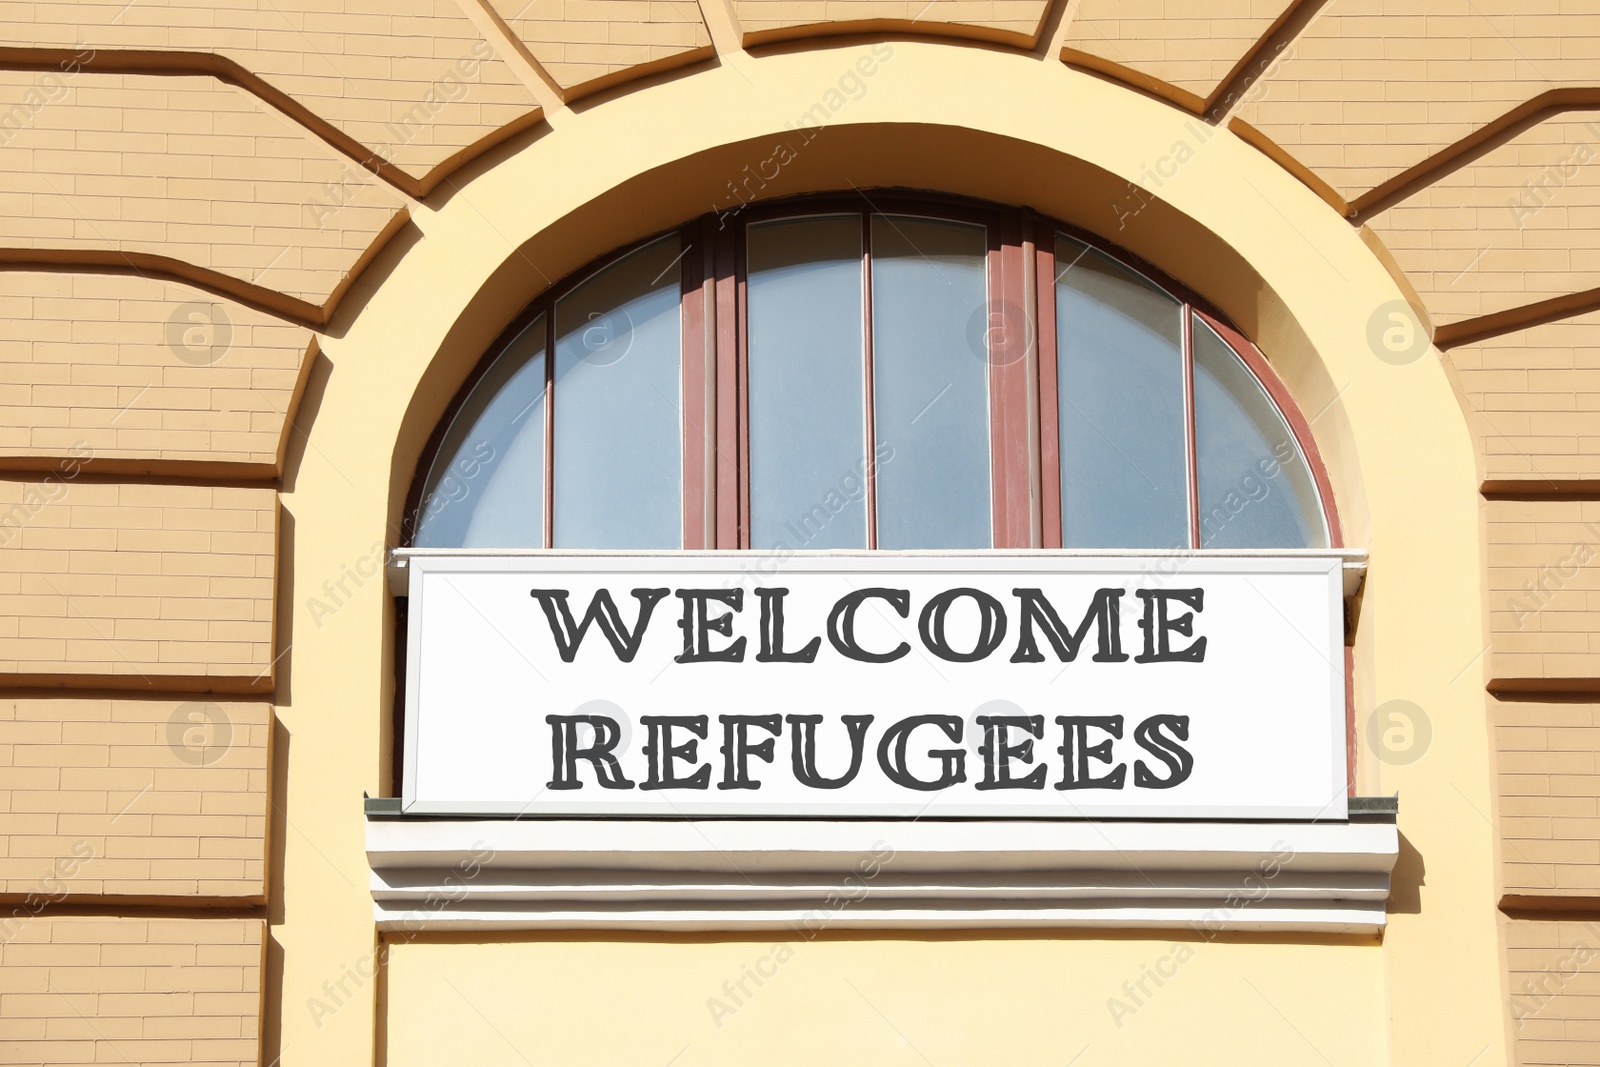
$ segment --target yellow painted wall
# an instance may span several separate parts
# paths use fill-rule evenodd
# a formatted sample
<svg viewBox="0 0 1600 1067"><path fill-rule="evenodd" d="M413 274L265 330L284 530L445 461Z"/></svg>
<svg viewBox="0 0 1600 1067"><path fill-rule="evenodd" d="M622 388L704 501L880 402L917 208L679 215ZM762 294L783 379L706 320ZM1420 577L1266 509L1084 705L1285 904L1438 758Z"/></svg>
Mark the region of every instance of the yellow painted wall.
<svg viewBox="0 0 1600 1067"><path fill-rule="evenodd" d="M890 940L838 940L826 935L816 940L520 940L509 943L414 943L391 950L388 990L390 1066L412 1067L469 1060L479 1067L514 1067L527 1061L557 1067L597 1064L764 1064L803 1067L819 1064L941 1065L1006 1063L1096 1065L1178 1063L1196 1066L1379 1064L1386 1058L1380 947L1366 943L1260 946L1218 940L935 937Z"/></svg>

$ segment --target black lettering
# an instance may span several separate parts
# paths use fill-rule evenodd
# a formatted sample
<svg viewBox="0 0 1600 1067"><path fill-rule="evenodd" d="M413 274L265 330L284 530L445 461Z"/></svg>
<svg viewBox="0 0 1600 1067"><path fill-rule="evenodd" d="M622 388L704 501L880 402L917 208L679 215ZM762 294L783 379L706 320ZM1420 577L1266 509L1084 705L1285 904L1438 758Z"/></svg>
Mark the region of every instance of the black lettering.
<svg viewBox="0 0 1600 1067"><path fill-rule="evenodd" d="M815 637L800 649L792 652L784 652L784 618L783 597L788 594L789 588L757 588L754 593L761 601L761 617L760 621L761 647L755 659L759 662L784 662L807 663L814 662L821 644L821 637Z"/></svg>
<svg viewBox="0 0 1600 1067"><path fill-rule="evenodd" d="M901 618L908 618L910 608L910 595L908 590L872 587L854 591L840 598L832 609L828 621L828 636L831 644L845 657L862 662L879 663L893 662L910 652L910 644L903 642L887 653L874 653L864 649L856 642L854 630L855 617L862 604L869 599L881 599L887 601Z"/></svg>
<svg viewBox="0 0 1600 1067"><path fill-rule="evenodd" d="M1123 735L1123 716L1116 715L1099 717L1056 717L1055 722L1064 728L1064 744L1057 750L1064 758L1064 778L1054 787L1059 790L1094 788L1122 789L1126 775L1126 765L1119 765L1108 774L1097 778L1092 775L1089 766L1090 759L1110 764L1112 757L1112 743L1109 739L1092 746L1087 743L1088 730L1097 728L1120 740Z"/></svg>
<svg viewBox="0 0 1600 1067"><path fill-rule="evenodd" d="M1141 722L1134 732L1134 739L1144 749L1163 763L1168 771L1166 778L1158 778L1149 771L1142 760L1134 761L1134 784L1141 788L1164 789L1173 787L1190 778L1194 763L1192 754L1173 740L1186 742L1189 738L1189 716L1163 714L1151 717ZM1171 739L1161 733L1162 727L1171 733Z"/></svg>
<svg viewBox="0 0 1600 1067"><path fill-rule="evenodd" d="M1061 662L1073 662L1091 626L1097 626L1097 650L1092 659L1096 662L1123 662L1129 658L1120 646L1120 603L1124 589L1103 588L1098 590L1076 631L1069 630L1063 623L1052 605L1038 588L1015 588L1012 593L1021 600L1018 646L1010 662L1042 662L1045 657L1036 644L1033 626L1036 621Z"/></svg>
<svg viewBox="0 0 1600 1067"><path fill-rule="evenodd" d="M683 602L683 614L678 623L683 632L683 652L674 658L676 663L719 662L741 662L747 638L740 637L725 649L715 650L710 647L710 636L713 632L725 636L732 634L733 613L742 609L743 589L730 589L691 589L677 590L675 595ZM723 604L733 609L714 618L709 617L708 607L711 600Z"/></svg>
<svg viewBox="0 0 1600 1067"><path fill-rule="evenodd" d="M608 716L586 715L546 715L545 720L552 728L552 750L553 776L546 786L553 790L574 790L583 787L577 773L577 761L586 759L592 766L600 786L609 789L631 789L635 784L624 776L613 751L621 736L620 724ZM587 725L595 732L591 745L579 747L577 743L577 730L580 725Z"/></svg>
<svg viewBox="0 0 1600 1067"><path fill-rule="evenodd" d="M1014 745L1009 743L1008 730L1014 728L1027 731L1034 738L1043 738L1043 716L993 716L981 715L975 719L984 734L984 740L977 750L984 761L984 778L974 786L978 790L1009 789L1044 789L1046 768L1041 764L1020 778L1012 777L1010 762L1013 758L1031 764L1034 759L1034 743L1031 738Z"/></svg>
<svg viewBox="0 0 1600 1067"><path fill-rule="evenodd" d="M647 761L648 779L638 787L642 790L657 790L674 788L703 790L709 788L710 765L702 765L687 777L677 777L672 766L674 759L692 763L697 760L697 741L692 739L676 746L672 745L672 731L676 726L686 729L701 739L708 738L708 717L704 714L693 716L641 716L639 721L647 730L648 739L642 749Z"/></svg>
<svg viewBox="0 0 1600 1067"><path fill-rule="evenodd" d="M931 750L928 755L939 758L941 765L939 776L931 781L919 780L908 771L906 750L911 733L921 725L936 725L954 743L961 743L964 724L959 717L946 715L929 714L909 717L898 722L887 729L878 747L878 760L886 776L897 785L919 791L940 790L966 780L964 765L966 752L960 749Z"/></svg>
<svg viewBox="0 0 1600 1067"><path fill-rule="evenodd" d="M929 599L919 618L919 632L925 646L942 659L953 662L974 662L984 659L998 647L1006 632L1007 624L1004 608L996 598L978 589L963 587L942 592ZM948 643L946 633L946 617L955 600L968 596L977 604L980 614L979 635L972 651L964 653L953 650Z"/></svg>
<svg viewBox="0 0 1600 1067"><path fill-rule="evenodd" d="M595 623L607 639L621 662L632 662L638 652L650 618L656 605L670 590L664 588L658 589L637 588L630 591L640 604L637 624L631 633L624 624L608 589L602 589L596 592L581 623L576 623L568 605L569 590L559 589L531 589L531 596L538 600L548 622L561 659L567 663L573 662L590 624Z"/></svg>
<svg viewBox="0 0 1600 1067"><path fill-rule="evenodd" d="M1191 608L1196 612L1203 610L1204 590L1199 588L1164 590L1136 590L1136 594L1144 603L1144 613L1138 625L1144 633L1144 651L1134 659L1136 663L1185 661L1202 662L1208 638L1199 637L1186 649L1172 649L1169 643L1169 633L1176 632L1186 637L1193 636L1194 614L1187 613L1175 618L1168 618L1167 603L1175 600Z"/></svg>
<svg viewBox="0 0 1600 1067"><path fill-rule="evenodd" d="M752 726L767 731L776 737L781 731L781 718L776 714L762 715L724 715L718 716L723 728L723 743L721 749L724 759L724 775L718 786L718 790L737 789L759 789L762 785L749 777L749 760L752 755L770 764L773 760L775 739L769 738L753 743L749 740L748 731Z"/></svg>
<svg viewBox="0 0 1600 1067"><path fill-rule="evenodd" d="M816 758L816 732L823 719L822 715L787 715L786 719L792 729L792 763L794 775L799 782L809 788L830 790L845 787L857 776L863 759L865 732L875 717L871 715L847 715L842 716L851 748L851 760L848 770L841 777L830 779L818 773Z"/></svg>

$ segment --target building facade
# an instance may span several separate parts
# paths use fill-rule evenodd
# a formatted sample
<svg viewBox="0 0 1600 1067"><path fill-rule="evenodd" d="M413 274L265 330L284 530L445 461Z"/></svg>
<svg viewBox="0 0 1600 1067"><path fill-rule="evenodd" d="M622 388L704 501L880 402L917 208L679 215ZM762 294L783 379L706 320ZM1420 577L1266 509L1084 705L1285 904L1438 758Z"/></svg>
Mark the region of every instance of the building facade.
<svg viewBox="0 0 1600 1067"><path fill-rule="evenodd" d="M0 834L0 1060L9 1063L987 1063L1600 1064L1600 651L1600 502L1600 9L1426 0L927 1L334 0L0 2Z"/></svg>

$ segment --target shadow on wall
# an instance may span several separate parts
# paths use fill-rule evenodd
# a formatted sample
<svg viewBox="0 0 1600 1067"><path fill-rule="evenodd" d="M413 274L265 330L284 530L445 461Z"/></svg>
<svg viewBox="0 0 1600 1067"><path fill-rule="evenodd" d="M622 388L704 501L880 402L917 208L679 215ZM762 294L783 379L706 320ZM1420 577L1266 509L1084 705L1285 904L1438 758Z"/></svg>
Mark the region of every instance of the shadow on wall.
<svg viewBox="0 0 1600 1067"><path fill-rule="evenodd" d="M262 1064L275 1064L281 1056L283 1005L284 949L273 931L285 922L283 882L286 863L288 773L291 738L287 729L274 713L272 722L271 765L269 788L268 849L268 865L265 873L268 901L265 957L261 973L262 1023L260 1054Z"/></svg>
<svg viewBox="0 0 1600 1067"><path fill-rule="evenodd" d="M293 494L301 465L306 461L310 427L314 424L322 405L334 365L319 348L310 367L305 371L306 380L297 406L291 414L291 421L286 430L288 441L284 451L281 492Z"/></svg>
<svg viewBox="0 0 1600 1067"><path fill-rule="evenodd" d="M284 504L280 496L278 503L277 585L274 618L274 647L270 652L274 658L272 699L275 706L292 706L292 687L291 683L295 626L294 596L295 588L295 557L296 519Z"/></svg>
<svg viewBox="0 0 1600 1067"><path fill-rule="evenodd" d="M1425 884L1425 864L1422 856L1402 832L1399 836L1399 848L1398 857L1391 876L1391 891L1388 908L1389 914L1419 914L1421 910L1421 889Z"/></svg>

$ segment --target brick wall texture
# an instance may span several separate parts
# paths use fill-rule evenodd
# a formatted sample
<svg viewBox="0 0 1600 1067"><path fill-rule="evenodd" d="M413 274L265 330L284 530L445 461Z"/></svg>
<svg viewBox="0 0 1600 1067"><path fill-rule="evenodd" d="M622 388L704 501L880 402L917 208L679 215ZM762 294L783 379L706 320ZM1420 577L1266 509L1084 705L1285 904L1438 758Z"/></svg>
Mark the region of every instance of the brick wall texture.
<svg viewBox="0 0 1600 1067"><path fill-rule="evenodd" d="M1600 286L1600 121L1594 111L1551 118L1453 172L1368 223L1396 258L1438 323L1460 321Z"/></svg>
<svg viewBox="0 0 1600 1067"><path fill-rule="evenodd" d="M1453 349L1447 355L1461 380L1470 429L1479 442L1485 481L1526 483L1529 488L1547 492L1559 483L1600 478L1600 312L1593 312Z"/></svg>
<svg viewBox="0 0 1600 1067"><path fill-rule="evenodd" d="M1491 500L1486 504L1490 676L1495 680L1574 681L1600 677L1600 554L1600 501L1550 499Z"/></svg>
<svg viewBox="0 0 1600 1067"><path fill-rule="evenodd" d="M1600 27L1592 4L1539 0L1333 0L1283 54L1257 96L1238 113L1349 199L1374 187L1550 88L1593 86L1600 49Z"/></svg>
<svg viewBox="0 0 1600 1067"><path fill-rule="evenodd" d="M963 26L995 31L1019 42L1031 41L1037 33L1047 5L1041 0L733 0L741 26L747 34L757 38L808 25L827 32L830 23L886 21L928 27L929 32L958 32Z"/></svg>
<svg viewBox="0 0 1600 1067"><path fill-rule="evenodd" d="M711 39L696 5L662 0L493 0L495 10L557 83L567 89L612 76L631 67L669 64L674 60L689 61L708 52Z"/></svg>
<svg viewBox="0 0 1600 1067"><path fill-rule="evenodd" d="M264 899L271 709L267 704L209 699L0 699L0 899L67 902L94 896L218 898L242 903Z"/></svg>
<svg viewBox="0 0 1600 1067"><path fill-rule="evenodd" d="M1556 1067L1600 1063L1600 923L1585 921L1511 921L1504 926L1509 974L1508 988L1515 1060L1524 1067Z"/></svg>
<svg viewBox="0 0 1600 1067"><path fill-rule="evenodd" d="M271 669L277 498L271 489L99 482L72 476L69 466L46 479L0 480L0 676L110 675L133 687L154 677L192 676L256 686Z"/></svg>
<svg viewBox="0 0 1600 1067"><path fill-rule="evenodd" d="M19 116L17 128L0 127L0 245L26 249L129 251L165 256L321 305L404 203L366 170L342 160L247 93L207 77L164 77L0 71L0 116Z"/></svg>
<svg viewBox="0 0 1600 1067"><path fill-rule="evenodd" d="M0 1063L42 1065L94 1063L205 1065L209 1067L257 1067L260 1053L259 1007L265 923L242 919L12 918L0 919Z"/></svg>
<svg viewBox="0 0 1600 1067"><path fill-rule="evenodd" d="M1067 47L1106 59L1175 86L1202 100L1215 90L1285 9L1280 0L1086 0L1075 7L1066 36Z"/></svg>
<svg viewBox="0 0 1600 1067"><path fill-rule="evenodd" d="M1583 696L1566 699L1491 700L1490 715L1496 753L1503 892L1524 896L1565 897L1600 894L1600 705Z"/></svg>
<svg viewBox="0 0 1600 1067"><path fill-rule="evenodd" d="M130 7L124 0L59 0L37 3L12 0L0 6L0 35L7 43L98 51L106 49L165 49L217 54L233 60L390 161L418 175L531 111L534 100L452 0L141 0Z"/></svg>
<svg viewBox="0 0 1600 1067"><path fill-rule="evenodd" d="M185 287L144 278L61 273L0 272L0 458L48 459L86 448L95 460L158 464L177 461L223 464L269 477L277 470L287 415L311 340L309 331Z"/></svg>

